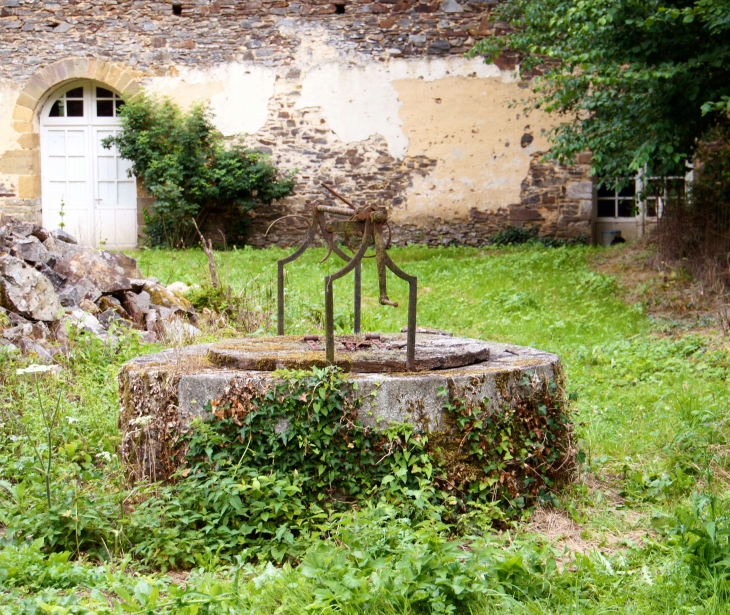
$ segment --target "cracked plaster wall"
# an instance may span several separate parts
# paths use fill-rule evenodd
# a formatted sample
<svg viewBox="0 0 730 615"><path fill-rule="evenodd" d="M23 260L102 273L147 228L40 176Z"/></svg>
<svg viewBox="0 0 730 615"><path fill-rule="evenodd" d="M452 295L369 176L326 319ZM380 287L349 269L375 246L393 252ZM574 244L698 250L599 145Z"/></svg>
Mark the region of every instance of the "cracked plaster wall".
<svg viewBox="0 0 730 615"><path fill-rule="evenodd" d="M247 3L198 0L185 5L189 20L170 18L168 4L118 1L104 6L60 0L54 4L32 0L1 0L0 25L8 34L0 43L0 201L3 210L38 217L40 182L27 169L38 163L30 156L34 134L17 135L15 100L21 100L28 80L53 59L95 56L108 58L134 72L144 89L170 97L185 107L198 100L210 103L218 127L227 136L243 134L247 145L268 151L282 168L300 170L295 195L255 214L249 223L250 243L287 245L299 240L307 224L297 218L277 227L265 240L263 232L279 214L306 211L307 204L324 196L317 184L327 180L358 200L377 200L391 207L395 242L454 243L478 245L507 224L537 224L551 234L570 236L589 231L590 211L585 196L590 186L585 159L569 170L539 163L539 154L548 147L540 132L551 125L549 118L535 112L526 118L510 104L526 92L514 79L514 65L509 58L498 67L462 55L478 37L499 31L488 20L489 4L450 1L434 5L404 0L397 4L346 4L346 15L331 15L335 6L324 3ZM210 226L231 227L222 218Z"/></svg>

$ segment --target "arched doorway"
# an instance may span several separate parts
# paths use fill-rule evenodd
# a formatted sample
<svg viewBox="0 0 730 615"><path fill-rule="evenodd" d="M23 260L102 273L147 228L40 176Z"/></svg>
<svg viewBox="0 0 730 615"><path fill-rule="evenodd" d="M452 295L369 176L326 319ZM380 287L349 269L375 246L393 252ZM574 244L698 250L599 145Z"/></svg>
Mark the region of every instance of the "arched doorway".
<svg viewBox="0 0 730 615"><path fill-rule="evenodd" d="M118 110L124 103L120 95L107 85L89 80L68 82L53 93L42 107L40 115L41 135L42 212L43 226L56 229L63 220L65 229L85 244L118 248L131 248L137 245L137 210L136 179L127 175L131 162L119 157L115 149L105 149L101 143L104 138L117 134L120 128Z"/></svg>

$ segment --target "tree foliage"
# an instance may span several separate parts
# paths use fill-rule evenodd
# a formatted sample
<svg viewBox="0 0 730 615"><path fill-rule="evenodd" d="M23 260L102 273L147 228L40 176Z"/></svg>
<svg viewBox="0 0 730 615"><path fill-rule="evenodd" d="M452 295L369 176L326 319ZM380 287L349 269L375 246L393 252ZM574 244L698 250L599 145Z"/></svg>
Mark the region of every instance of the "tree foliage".
<svg viewBox="0 0 730 615"><path fill-rule="evenodd" d="M478 43L471 53L484 53L491 62L502 52L518 52L522 72L540 75L533 81L534 104L565 119L551 133L552 148L550 157L562 162L571 162L576 154L589 149L593 154L593 172L604 178L621 178L645 168L652 175L674 175L684 162L693 158L699 142L713 130L727 126L730 107L730 0L506 0L496 9L495 18L509 23L511 28L505 36L494 36Z"/></svg>
<svg viewBox="0 0 730 615"><path fill-rule="evenodd" d="M195 105L186 113L170 100L142 95L128 102L121 110L122 131L104 140L104 148L115 146L122 157L132 161L131 173L141 179L146 189L155 199L151 214L146 217L149 240L154 245L178 245L192 234L192 221L202 222L213 209L242 214L259 205L287 196L294 187L293 174L284 174L260 152L246 150L237 145L227 146L221 133L214 128L210 111L203 105Z"/></svg>

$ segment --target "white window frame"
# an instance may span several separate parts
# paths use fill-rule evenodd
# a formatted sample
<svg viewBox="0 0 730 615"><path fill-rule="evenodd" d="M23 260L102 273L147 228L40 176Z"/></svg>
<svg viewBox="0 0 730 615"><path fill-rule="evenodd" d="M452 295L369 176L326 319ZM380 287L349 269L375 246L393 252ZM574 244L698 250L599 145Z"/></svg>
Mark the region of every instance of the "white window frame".
<svg viewBox="0 0 730 615"><path fill-rule="evenodd" d="M626 222L634 220L647 220L651 222L655 222L662 217L665 202L669 197L666 187L663 195L651 196L646 196L642 194L647 183L651 181L661 181L684 180L686 186L692 183L694 177L693 164L687 163L688 172L683 176L679 175L663 177L655 176L648 176L643 172L636 175L634 179L634 197L621 197L618 190L614 190L614 213L618 214L618 204L620 200L632 200L636 213L632 216L597 216L595 220L600 221ZM648 215L647 201L656 201L655 212L653 216ZM599 197L596 193L596 214L598 214L598 202L603 201L608 201L611 197Z"/></svg>

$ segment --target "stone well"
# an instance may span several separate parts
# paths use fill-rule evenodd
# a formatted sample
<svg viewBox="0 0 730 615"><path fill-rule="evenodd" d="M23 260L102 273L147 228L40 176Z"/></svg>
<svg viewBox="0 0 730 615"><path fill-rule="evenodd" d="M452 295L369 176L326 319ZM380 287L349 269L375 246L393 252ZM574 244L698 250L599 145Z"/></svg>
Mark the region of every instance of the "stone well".
<svg viewBox="0 0 730 615"><path fill-rule="evenodd" d="M525 375L543 380L559 380L562 371L558 356L531 348L453 337L442 332L419 332L416 337L416 371L405 372L405 334L383 334L371 341L361 336L338 336L336 362L349 381L357 382L357 395L363 399L358 418L360 423L376 428L382 428L393 422L411 422L419 432L450 432L443 405L453 400L486 401L490 410L497 412L512 399L511 393ZM207 403L222 396L230 385L236 383L263 390L276 378L275 369L321 367L325 365L324 343L293 336L244 339L184 347L137 358L127 363L119 375L122 402L120 424L123 433L122 456L136 478L165 479L177 468L179 461L169 448L179 434L187 430L192 420L205 414Z"/></svg>

